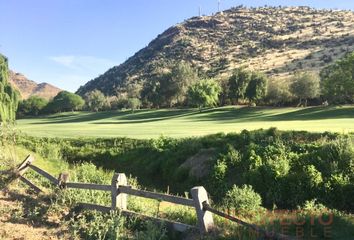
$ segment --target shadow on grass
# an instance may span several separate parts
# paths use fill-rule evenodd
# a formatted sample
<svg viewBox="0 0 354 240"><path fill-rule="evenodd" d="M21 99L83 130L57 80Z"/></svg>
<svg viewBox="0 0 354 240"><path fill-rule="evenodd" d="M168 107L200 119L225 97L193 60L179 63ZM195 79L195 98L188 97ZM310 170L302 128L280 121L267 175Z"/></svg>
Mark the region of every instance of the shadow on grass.
<svg viewBox="0 0 354 240"><path fill-rule="evenodd" d="M87 113L64 115L52 117L48 117L46 121L33 123L36 124L51 124L74 123L89 122L93 122L93 124L124 124L143 123L159 121L189 116L200 113L193 109L174 109L172 110L138 110L133 113L130 111L114 111L91 113ZM112 121L97 122L105 119L111 119Z"/></svg>
<svg viewBox="0 0 354 240"><path fill-rule="evenodd" d="M211 109L207 109L200 113L195 109L174 109L152 110L138 110L133 113L129 111L112 111L92 113L90 112L67 114L53 116L49 116L42 121L32 124L57 124L74 123L91 122L94 124L125 124L144 123L161 121L180 118L186 118L193 121L211 121L223 123L241 123L267 121L271 122L282 121L305 121L331 119L354 119L354 106L346 106L344 107L319 107L297 108L289 108L253 107L227 107Z"/></svg>
<svg viewBox="0 0 354 240"><path fill-rule="evenodd" d="M354 107L314 107L294 109L287 112L281 112L281 108L271 108L259 107L251 108L246 107L242 108L221 108L207 114L202 114L194 116L195 121L210 121L237 122L276 121L310 121L314 120L335 119L354 119Z"/></svg>

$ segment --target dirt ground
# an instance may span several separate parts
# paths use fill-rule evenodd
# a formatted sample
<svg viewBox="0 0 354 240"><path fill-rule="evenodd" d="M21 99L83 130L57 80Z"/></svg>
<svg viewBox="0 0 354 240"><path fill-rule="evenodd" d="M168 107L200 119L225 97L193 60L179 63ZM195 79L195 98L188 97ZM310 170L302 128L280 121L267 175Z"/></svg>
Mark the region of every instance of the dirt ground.
<svg viewBox="0 0 354 240"><path fill-rule="evenodd" d="M6 192L0 191L0 240L10 239L13 240L43 240L66 239L70 239L65 232L64 228L60 226L60 222L58 220L50 219L45 219L41 218L43 206L40 206L37 197L25 194L21 194L16 192Z"/></svg>

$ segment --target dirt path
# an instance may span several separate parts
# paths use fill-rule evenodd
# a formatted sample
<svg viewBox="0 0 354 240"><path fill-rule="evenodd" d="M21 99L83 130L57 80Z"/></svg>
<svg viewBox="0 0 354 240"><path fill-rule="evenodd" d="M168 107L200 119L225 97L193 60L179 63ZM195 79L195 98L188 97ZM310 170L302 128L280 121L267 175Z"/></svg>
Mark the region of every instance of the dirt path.
<svg viewBox="0 0 354 240"><path fill-rule="evenodd" d="M38 209L38 203L32 202L32 204L27 201L36 200L35 197L23 195L14 192L6 193L0 192L0 240L10 239L13 240L44 240L65 239L69 239L66 235L61 227L55 222L50 222L41 218L41 212L29 211Z"/></svg>

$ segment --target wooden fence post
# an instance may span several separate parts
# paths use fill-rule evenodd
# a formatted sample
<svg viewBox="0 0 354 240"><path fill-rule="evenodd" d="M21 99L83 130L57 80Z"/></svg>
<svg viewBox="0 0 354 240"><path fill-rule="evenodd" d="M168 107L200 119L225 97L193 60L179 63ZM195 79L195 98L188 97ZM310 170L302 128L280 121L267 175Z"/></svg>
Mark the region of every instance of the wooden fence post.
<svg viewBox="0 0 354 240"><path fill-rule="evenodd" d="M127 194L123 193L120 193L119 188L119 186L126 186L127 184L127 179L125 174L123 173L115 173L112 179L111 191L112 203L111 209L114 210L117 208L121 209L122 210L126 210L127 208Z"/></svg>
<svg viewBox="0 0 354 240"><path fill-rule="evenodd" d="M65 189L66 187L66 185L69 179L69 174L67 173L60 173L58 179L58 187L61 189Z"/></svg>
<svg viewBox="0 0 354 240"><path fill-rule="evenodd" d="M213 229L214 227L214 223L212 213L208 211L203 210L203 202L205 202L209 204L209 201L207 192L204 187L200 186L191 189L191 194L194 201L194 203L198 220L198 226L202 234L203 233L207 233Z"/></svg>
<svg viewBox="0 0 354 240"><path fill-rule="evenodd" d="M28 167L28 165L32 163L35 160L33 156L29 155L28 155L24 161L20 164L17 170L18 172L17 171L17 176L21 176L27 171Z"/></svg>

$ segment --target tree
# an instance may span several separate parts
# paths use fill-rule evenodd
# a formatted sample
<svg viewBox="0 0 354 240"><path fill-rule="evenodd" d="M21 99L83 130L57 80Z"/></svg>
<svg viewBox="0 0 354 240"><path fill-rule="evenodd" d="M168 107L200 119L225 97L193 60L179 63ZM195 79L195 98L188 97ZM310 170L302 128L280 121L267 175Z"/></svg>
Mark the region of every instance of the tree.
<svg viewBox="0 0 354 240"><path fill-rule="evenodd" d="M354 52L347 55L342 59L327 67L322 70L320 74L321 80L321 89L324 96L330 101L334 103L354 103Z"/></svg>
<svg viewBox="0 0 354 240"><path fill-rule="evenodd" d="M20 116L24 116L28 115L33 116L38 116L43 109L45 108L48 103L48 100L45 99L37 96L31 96L31 97L27 99L20 102L18 109L18 115Z"/></svg>
<svg viewBox="0 0 354 240"><path fill-rule="evenodd" d="M128 98L127 101L127 108L131 109L132 113L133 112L137 109L139 109L141 105L141 101L137 98Z"/></svg>
<svg viewBox="0 0 354 240"><path fill-rule="evenodd" d="M320 92L320 84L319 77L316 75L309 73L296 73L292 80L292 82L290 85L290 90L293 95L299 99L299 106L301 105L303 100L305 100L305 104L303 105L307 106L307 103L308 99L314 98L319 96Z"/></svg>
<svg viewBox="0 0 354 240"><path fill-rule="evenodd" d="M83 107L85 102L80 96L73 93L71 93L67 91L63 91L59 93L53 98L53 99L47 106L45 109L46 112L52 113L70 111L79 110Z"/></svg>
<svg viewBox="0 0 354 240"><path fill-rule="evenodd" d="M232 75L229 79L229 90L230 98L232 99L234 103L238 103L240 99L244 99L247 87L251 79L252 73L248 71L243 68L239 68L235 69Z"/></svg>
<svg viewBox="0 0 354 240"><path fill-rule="evenodd" d="M189 87L188 92L188 98L189 104L193 105L198 107L200 111L201 111L203 107L213 107L217 105L218 101L218 97L221 91L221 87L219 85L215 80L211 79L204 79L206 80L201 80L195 83Z"/></svg>
<svg viewBox="0 0 354 240"><path fill-rule="evenodd" d="M140 83L132 82L128 84L126 88L126 93L128 98L139 98L137 99L141 98L142 85Z"/></svg>
<svg viewBox="0 0 354 240"><path fill-rule="evenodd" d="M260 73L252 73L251 78L246 89L245 93L245 97L248 98L249 101L254 103L259 101L260 100L265 97L267 89L267 84L268 80L266 76Z"/></svg>
<svg viewBox="0 0 354 240"><path fill-rule="evenodd" d="M167 80L164 80L168 77L168 73L166 73L158 71L153 74L152 80L148 81L145 82L143 89L142 88L141 96L143 100L146 105L150 105L150 104L154 107L158 108L162 106L166 105L166 96L165 98L166 93L164 92L163 88L166 84L163 83Z"/></svg>
<svg viewBox="0 0 354 240"><path fill-rule="evenodd" d="M18 91L14 90L11 86L8 81L8 62L7 58L0 54L0 123L4 123L13 122L15 119L17 109L19 100L19 95Z"/></svg>
<svg viewBox="0 0 354 240"><path fill-rule="evenodd" d="M170 81L174 97L177 103L181 104L186 100L186 96L188 89L188 87L197 81L198 77L197 72L187 63L183 61L181 61L174 66L171 71L171 81Z"/></svg>
<svg viewBox="0 0 354 240"><path fill-rule="evenodd" d="M104 94L100 91L96 89L96 90L86 93L85 96L86 104L89 110L97 112L103 109L107 104L107 100Z"/></svg>
<svg viewBox="0 0 354 240"><path fill-rule="evenodd" d="M289 85L285 83L277 81L278 82L270 81L268 83L267 90L267 94L266 99L268 103L276 105L285 105L283 104L292 100L292 96L289 89Z"/></svg>
<svg viewBox="0 0 354 240"><path fill-rule="evenodd" d="M180 62L175 65L170 69L166 70L167 69L158 68L152 73L150 77L152 80L145 82L144 86L141 93L141 97L145 103L150 103L156 107L164 106L171 107L176 104L184 104L188 88L190 85L197 81L198 77L196 71L188 64L184 62ZM131 97L137 97L135 96L128 96Z"/></svg>

